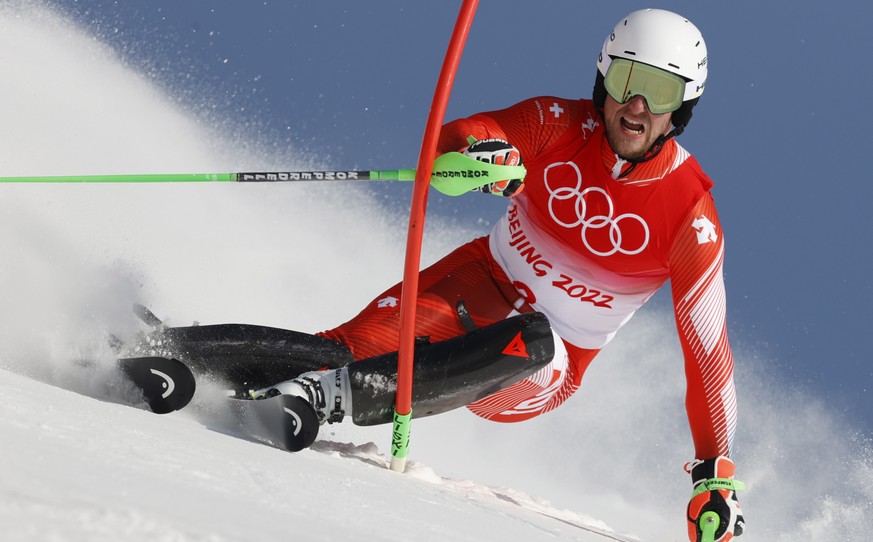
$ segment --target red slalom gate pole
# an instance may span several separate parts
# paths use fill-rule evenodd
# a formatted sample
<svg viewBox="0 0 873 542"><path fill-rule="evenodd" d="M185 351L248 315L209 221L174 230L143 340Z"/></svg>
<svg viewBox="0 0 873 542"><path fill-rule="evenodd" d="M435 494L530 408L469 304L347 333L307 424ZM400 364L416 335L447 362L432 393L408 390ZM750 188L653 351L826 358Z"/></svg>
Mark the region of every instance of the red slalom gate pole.
<svg viewBox="0 0 873 542"><path fill-rule="evenodd" d="M411 420L412 378L413 374L416 310L419 281L419 271L428 191L438 139L459 62L478 4L478 0L464 0L459 13L441 70L424 133L413 190L407 239L400 312L400 339L398 353L398 371L390 470L404 472L409 448L409 435Z"/></svg>

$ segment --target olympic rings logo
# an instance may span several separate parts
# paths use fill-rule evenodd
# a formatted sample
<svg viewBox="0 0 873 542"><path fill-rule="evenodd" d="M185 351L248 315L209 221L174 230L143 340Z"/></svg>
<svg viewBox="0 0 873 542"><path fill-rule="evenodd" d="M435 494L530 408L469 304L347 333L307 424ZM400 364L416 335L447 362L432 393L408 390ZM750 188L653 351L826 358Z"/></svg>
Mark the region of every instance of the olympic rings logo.
<svg viewBox="0 0 873 542"><path fill-rule="evenodd" d="M606 257L619 253L627 255L634 255L640 253L647 247L650 237L649 227L643 218L633 213L626 213L614 216L615 211L613 202L606 191L598 187L582 188L582 175L577 165L572 162L550 164L544 171L544 181L549 194L549 209L551 217L557 224L569 229L581 226L581 239L587 249L596 255ZM557 166L571 166L575 172L576 178L575 186L551 187L549 180L550 170ZM624 246L625 236L622 231L622 222L627 225L628 221L638 223L644 235L642 240L636 248ZM602 198L603 207L607 209L606 214L596 214L588 216L590 198ZM603 246L593 247L592 237L608 226L607 235L601 234ZM561 181L565 180L567 176L562 174ZM559 214L559 209L566 211ZM610 245L610 249L604 250Z"/></svg>

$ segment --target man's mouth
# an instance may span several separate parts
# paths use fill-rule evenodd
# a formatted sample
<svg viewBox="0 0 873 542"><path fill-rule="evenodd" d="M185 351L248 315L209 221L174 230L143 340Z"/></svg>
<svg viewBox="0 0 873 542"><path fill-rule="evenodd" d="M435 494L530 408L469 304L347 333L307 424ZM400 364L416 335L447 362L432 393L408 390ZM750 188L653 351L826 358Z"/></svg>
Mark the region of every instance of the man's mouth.
<svg viewBox="0 0 873 542"><path fill-rule="evenodd" d="M624 117L621 117L620 121L623 129L628 132L635 135L642 135L645 130L644 125L639 123L633 122Z"/></svg>

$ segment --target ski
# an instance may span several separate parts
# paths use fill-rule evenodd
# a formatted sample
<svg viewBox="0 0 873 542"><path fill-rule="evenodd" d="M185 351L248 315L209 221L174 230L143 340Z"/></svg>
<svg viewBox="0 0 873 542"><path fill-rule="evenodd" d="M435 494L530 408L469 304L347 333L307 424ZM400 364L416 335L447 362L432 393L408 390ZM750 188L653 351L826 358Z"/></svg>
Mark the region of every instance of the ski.
<svg viewBox="0 0 873 542"><path fill-rule="evenodd" d="M195 392L196 384L194 376L190 369L182 362L175 359L159 357L137 357L120 359L115 363L125 377L141 391L146 402L153 412L159 414L165 414L184 408L191 400Z"/></svg>
<svg viewBox="0 0 873 542"><path fill-rule="evenodd" d="M276 395L271 397L260 399L229 399L236 422L238 432L245 436L290 452L297 452L309 447L315 441L320 424L315 411L309 403L298 397L290 395Z"/></svg>
<svg viewBox="0 0 873 542"><path fill-rule="evenodd" d="M149 309L143 305L139 304L134 304L133 307L134 314L145 324L155 329L162 329L165 327L163 322Z"/></svg>
<svg viewBox="0 0 873 542"><path fill-rule="evenodd" d="M272 327L238 323L169 327L145 307L137 304L134 308L136 315L153 330L131 344L120 347L118 351L130 357L145 357L154 356L181 360L195 375L220 383L240 396L249 390L264 388L276 383L291 379L305 372L340 367L355 361L348 348L334 341L306 333Z"/></svg>

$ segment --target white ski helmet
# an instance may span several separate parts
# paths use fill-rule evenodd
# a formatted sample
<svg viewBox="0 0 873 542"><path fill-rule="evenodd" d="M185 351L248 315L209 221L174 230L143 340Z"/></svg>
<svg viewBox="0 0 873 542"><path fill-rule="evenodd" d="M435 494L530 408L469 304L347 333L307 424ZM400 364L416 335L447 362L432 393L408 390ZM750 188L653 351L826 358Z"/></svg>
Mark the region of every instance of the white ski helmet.
<svg viewBox="0 0 873 542"><path fill-rule="evenodd" d="M633 12L619 22L605 40L597 62L598 74L594 95L596 105L601 109L606 97L605 78L614 59L623 59L648 65L680 77L685 81L680 107L673 112L673 123L678 130L676 136L690 120L691 110L705 89L707 74L707 48L701 33L693 23L676 13L659 9L644 9Z"/></svg>

